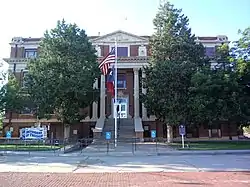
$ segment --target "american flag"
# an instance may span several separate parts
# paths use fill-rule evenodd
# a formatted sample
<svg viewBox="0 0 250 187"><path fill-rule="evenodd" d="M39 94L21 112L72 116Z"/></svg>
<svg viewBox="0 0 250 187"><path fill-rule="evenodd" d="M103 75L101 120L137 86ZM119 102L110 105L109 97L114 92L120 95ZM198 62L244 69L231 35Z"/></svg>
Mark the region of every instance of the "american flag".
<svg viewBox="0 0 250 187"><path fill-rule="evenodd" d="M103 75L107 75L108 73L109 68L111 63L115 63L115 48L113 48L109 54L103 59L99 65L99 67L101 70L103 74Z"/></svg>

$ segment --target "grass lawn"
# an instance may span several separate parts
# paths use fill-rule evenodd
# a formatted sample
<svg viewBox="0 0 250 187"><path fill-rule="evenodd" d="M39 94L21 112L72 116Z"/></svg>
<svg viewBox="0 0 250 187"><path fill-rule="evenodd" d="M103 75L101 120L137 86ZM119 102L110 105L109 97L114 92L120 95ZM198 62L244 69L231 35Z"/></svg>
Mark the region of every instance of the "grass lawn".
<svg viewBox="0 0 250 187"><path fill-rule="evenodd" d="M32 145L26 144L28 145L20 144L0 144L0 151L46 151L55 150L61 148L60 146L43 145L33 144Z"/></svg>
<svg viewBox="0 0 250 187"><path fill-rule="evenodd" d="M216 141L218 142L193 142L189 143L189 147L188 148L186 143L185 146L185 148L183 149L181 143L172 143L171 146L180 150L247 150L248 148L250 151L250 141L246 141L230 142L231 141L226 142L222 142Z"/></svg>

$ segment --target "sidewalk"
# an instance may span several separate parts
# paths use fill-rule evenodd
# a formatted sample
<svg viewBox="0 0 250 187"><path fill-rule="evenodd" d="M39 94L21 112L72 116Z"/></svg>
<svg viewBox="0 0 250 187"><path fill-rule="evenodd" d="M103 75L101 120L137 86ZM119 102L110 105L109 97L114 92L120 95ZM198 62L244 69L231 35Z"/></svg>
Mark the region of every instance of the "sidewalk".
<svg viewBox="0 0 250 187"><path fill-rule="evenodd" d="M182 151L174 150L176 151L171 150L173 151L167 151L163 152L157 151L153 152L145 151L133 151L135 152L129 151L122 151L98 152L82 152L81 155L93 157L104 156L122 157L139 156L177 156L196 155L250 155L250 150L219 150L199 151Z"/></svg>
<svg viewBox="0 0 250 187"><path fill-rule="evenodd" d="M200 151L196 150L198 151L190 150L174 150L176 151L171 151L167 153L165 152L158 152L159 157L160 156L163 155L161 156L174 155L178 156L185 155L228 155L228 154L232 155L236 155L249 154L250 156L250 150L212 150Z"/></svg>
<svg viewBox="0 0 250 187"><path fill-rule="evenodd" d="M91 145L87 147L81 151L81 155L88 156L141 156L172 156L193 155L229 155L227 154L236 155L249 154L250 156L250 150L178 150L165 145L166 144L157 144L157 147L154 143L150 143L148 144L138 144L136 147L129 144L121 144L116 147L117 148L112 147L108 150L106 146L95 145Z"/></svg>
<svg viewBox="0 0 250 187"><path fill-rule="evenodd" d="M172 148L159 145L157 147L154 145L146 145L134 147L124 145L120 145L115 148L110 148L107 152L107 147L103 146L92 146L90 145L82 150L70 153L65 153L61 150L53 151L29 151L31 152L25 151L0 151L0 156L42 156L46 157L55 156L81 156L100 157L105 156L122 157L141 156L139 157L148 156L172 156L195 155L250 155L250 150L177 150Z"/></svg>

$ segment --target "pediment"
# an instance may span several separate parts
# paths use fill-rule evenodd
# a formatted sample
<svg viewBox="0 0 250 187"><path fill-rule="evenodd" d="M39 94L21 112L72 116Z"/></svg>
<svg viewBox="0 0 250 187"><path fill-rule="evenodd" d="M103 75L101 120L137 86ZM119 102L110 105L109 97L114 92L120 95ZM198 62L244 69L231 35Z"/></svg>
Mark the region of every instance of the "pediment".
<svg viewBox="0 0 250 187"><path fill-rule="evenodd" d="M110 43L115 42L115 39L118 42L132 42L130 43L137 42L148 42L148 38L139 36L129 33L122 31L118 30L120 31L113 32L106 35L101 36L91 40L92 43Z"/></svg>

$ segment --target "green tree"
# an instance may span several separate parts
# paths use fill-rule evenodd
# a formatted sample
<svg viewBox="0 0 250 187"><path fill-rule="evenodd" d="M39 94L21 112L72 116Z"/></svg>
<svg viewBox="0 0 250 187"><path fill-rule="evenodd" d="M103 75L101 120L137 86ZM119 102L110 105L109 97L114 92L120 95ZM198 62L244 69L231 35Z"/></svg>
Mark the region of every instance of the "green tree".
<svg viewBox="0 0 250 187"><path fill-rule="evenodd" d="M239 32L238 32L241 36L239 40L235 42L233 47L231 51L233 57L232 60L236 62L236 66L235 68L238 75L239 83L241 87L241 97L240 95L241 103L241 123L246 126L250 119L250 90L250 26L243 31L239 30Z"/></svg>
<svg viewBox="0 0 250 187"><path fill-rule="evenodd" d="M25 80L27 89L33 101L39 109L38 112L39 118L49 118L53 114L65 124L70 124L81 120L87 116L84 113L80 112L80 108L85 108L90 105L93 101L97 99L97 90L93 89L93 84L100 74L97 61L96 52L89 41L85 31L81 29L75 24L68 24L63 20L58 22L57 27L50 31L46 31L43 39L40 45L39 52L39 58L32 60L28 63L28 70L29 72Z"/></svg>
<svg viewBox="0 0 250 187"><path fill-rule="evenodd" d="M162 120L167 126L167 132L168 142L172 142L172 126L187 122L189 111L186 102L189 96L189 88L192 76L203 63L205 63L204 56L204 47L200 44L196 44L194 35L192 35L191 30L188 25L188 18L181 13L182 9L177 9L171 4L168 2L163 5L161 5L157 14L153 22L155 27L155 31L150 42L152 56L151 63L145 69L146 78L143 81L143 85L147 90L147 94L142 97L146 107L160 120Z"/></svg>
<svg viewBox="0 0 250 187"><path fill-rule="evenodd" d="M10 127L12 123L12 118L14 113L19 113L23 108L25 99L25 95L24 95L22 90L14 74L10 72L9 71L8 79L8 83L3 86L0 90L0 113L2 113L2 114L6 112L8 113L8 117L9 121L6 125L3 126L3 131L7 126Z"/></svg>
<svg viewBox="0 0 250 187"><path fill-rule="evenodd" d="M190 97L188 101L191 108L190 110L192 114L191 117L200 123L205 123L211 128L218 128L222 121L227 122L228 126L229 138L232 139L231 133L231 123L237 123L241 114L241 88L238 82L238 76L235 70L235 63L231 63L229 52L229 46L225 44L217 48L216 56L216 60L217 64L212 70L210 66L204 68L196 73L192 78L191 87L189 88L190 92Z"/></svg>
<svg viewBox="0 0 250 187"><path fill-rule="evenodd" d="M234 44L235 44L233 48L232 48L234 56L235 57L238 59L243 59L247 61L249 61L250 49L250 27L249 27L242 31L242 30L237 31L239 32L237 33L241 35L241 36L239 40L234 42Z"/></svg>
<svg viewBox="0 0 250 187"><path fill-rule="evenodd" d="M0 113L0 130L4 129L3 128L3 113Z"/></svg>

